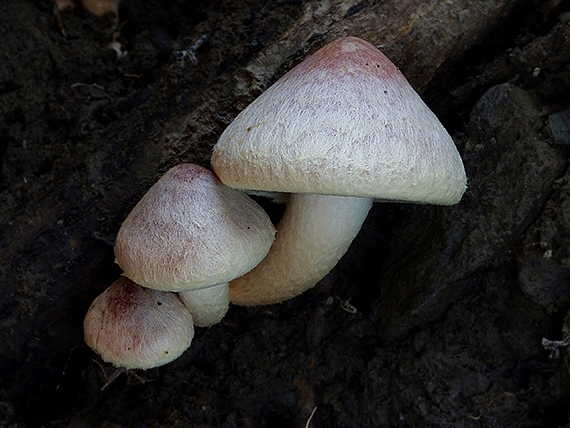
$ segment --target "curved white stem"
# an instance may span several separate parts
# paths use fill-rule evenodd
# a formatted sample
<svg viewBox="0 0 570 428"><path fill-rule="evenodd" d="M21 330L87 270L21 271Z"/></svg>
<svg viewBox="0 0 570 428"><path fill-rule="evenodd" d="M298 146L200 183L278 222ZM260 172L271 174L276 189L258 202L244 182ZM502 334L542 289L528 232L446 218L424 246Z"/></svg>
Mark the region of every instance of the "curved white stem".
<svg viewBox="0 0 570 428"><path fill-rule="evenodd" d="M358 233L373 203L373 199L352 197L305 194L292 194L283 217L277 227L276 239L267 256L260 264L247 274L230 282L230 301L236 305L251 306L277 303L296 296L313 286L331 271L348 249L351 243Z"/></svg>
<svg viewBox="0 0 570 428"><path fill-rule="evenodd" d="M220 322L227 312L229 305L229 287L227 282L210 287L188 291L183 291L178 293L182 301L193 316L194 325L198 327L208 327Z"/></svg>

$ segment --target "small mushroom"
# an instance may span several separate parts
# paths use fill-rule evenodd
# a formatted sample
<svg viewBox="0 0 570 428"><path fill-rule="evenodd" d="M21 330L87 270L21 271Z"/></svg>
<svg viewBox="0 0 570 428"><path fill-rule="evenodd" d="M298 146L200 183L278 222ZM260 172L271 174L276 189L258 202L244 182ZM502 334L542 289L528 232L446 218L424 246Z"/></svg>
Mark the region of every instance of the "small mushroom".
<svg viewBox="0 0 570 428"><path fill-rule="evenodd" d="M267 192L285 192L291 194L283 217L277 227L276 240L269 254L254 270L230 283L230 302L246 306L276 303L295 296L313 286L335 266L357 234L375 199L447 205L458 204L466 188L466 176L460 156L451 137L394 64L370 43L355 37L347 37L330 43L287 73L239 114L222 134L214 149L211 163L215 172L226 185L240 189Z"/></svg>
<svg viewBox="0 0 570 428"><path fill-rule="evenodd" d="M176 359L190 346L194 333L192 315L176 294L143 288L127 278L121 278L115 282L94 300L84 319L84 338L86 343L106 361L116 366L131 369L147 369L163 365Z"/></svg>
<svg viewBox="0 0 570 428"><path fill-rule="evenodd" d="M229 304L228 282L248 272L266 256L274 239L275 230L268 216L262 208L246 194L223 185L212 172L198 165L182 164L171 169L152 186L130 213L119 230L115 245L116 260L126 276L143 286L158 290L180 292L182 300L190 307L196 326L208 326L219 322L226 312Z"/></svg>

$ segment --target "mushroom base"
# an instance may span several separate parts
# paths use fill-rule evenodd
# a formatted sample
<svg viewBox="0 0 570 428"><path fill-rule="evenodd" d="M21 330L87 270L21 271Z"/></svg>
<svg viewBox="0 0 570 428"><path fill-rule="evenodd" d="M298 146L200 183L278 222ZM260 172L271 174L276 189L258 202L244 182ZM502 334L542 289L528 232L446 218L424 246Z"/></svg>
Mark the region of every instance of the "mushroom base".
<svg viewBox="0 0 570 428"><path fill-rule="evenodd" d="M229 305L229 288L228 283L224 283L213 286L196 290L184 291L178 293L182 301L191 313L194 321L194 325L198 327L208 327L220 322L227 312Z"/></svg>

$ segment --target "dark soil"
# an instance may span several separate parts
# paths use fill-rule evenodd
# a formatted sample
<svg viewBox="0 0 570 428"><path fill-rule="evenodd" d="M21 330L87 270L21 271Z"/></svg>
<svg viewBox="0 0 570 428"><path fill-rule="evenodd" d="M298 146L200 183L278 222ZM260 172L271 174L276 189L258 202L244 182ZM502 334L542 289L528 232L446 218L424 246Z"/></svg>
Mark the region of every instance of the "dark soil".
<svg viewBox="0 0 570 428"><path fill-rule="evenodd" d="M470 186L460 205L449 207L376 204L354 244L336 268L312 290L283 304L252 308L232 307L223 322L208 329L198 329L190 350L171 364L143 372L121 372L105 364L82 341L82 320L91 301L121 274L113 259L113 241L122 220L153 182L174 163L193 162L208 166L212 145L233 117L278 76L330 39L402 2L322 2L331 14L330 32L308 35L287 32L321 25L320 16L306 20L307 11L320 2L278 1L209 2L124 0L119 11L120 41L128 53L121 59L107 46L115 29L112 15L95 20L78 7L58 14L49 0L6 0L0 4L0 340L0 427L570 427L570 352L562 344L545 349L542 338L560 341L569 333L570 294L570 3L556 0L496 1L497 10L469 41L449 28L445 46L430 47L421 37L420 24L403 39L393 25L382 43L454 137L466 166ZM405 15L428 21L439 8L463 8L456 21L469 22L488 2L431 2L435 9L426 11L427 3L408 1ZM425 63L421 47L447 54ZM356 37L376 32L368 26ZM296 36L310 40L294 45Z"/></svg>

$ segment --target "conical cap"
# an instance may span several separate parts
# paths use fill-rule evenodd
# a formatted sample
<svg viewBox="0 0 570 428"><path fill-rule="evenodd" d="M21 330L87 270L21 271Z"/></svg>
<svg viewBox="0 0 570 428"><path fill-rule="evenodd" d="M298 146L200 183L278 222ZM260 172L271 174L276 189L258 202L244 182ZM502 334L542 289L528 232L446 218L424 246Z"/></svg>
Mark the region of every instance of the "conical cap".
<svg viewBox="0 0 570 428"><path fill-rule="evenodd" d="M370 43L354 37L347 37L330 43L287 73L238 115L223 133L214 149L212 165L222 182L231 187L273 192L309 193L368 197L380 199L439 204L453 204L459 201L466 188L466 177L461 159L453 141L443 126L392 62Z"/></svg>

